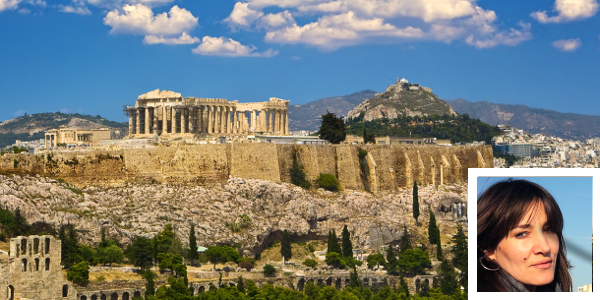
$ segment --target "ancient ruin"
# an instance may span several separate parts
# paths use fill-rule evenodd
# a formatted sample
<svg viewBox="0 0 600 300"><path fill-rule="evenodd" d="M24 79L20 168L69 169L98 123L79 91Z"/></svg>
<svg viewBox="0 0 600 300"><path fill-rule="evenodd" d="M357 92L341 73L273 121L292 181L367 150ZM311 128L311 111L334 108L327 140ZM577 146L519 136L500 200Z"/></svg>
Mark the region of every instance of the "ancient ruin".
<svg viewBox="0 0 600 300"><path fill-rule="evenodd" d="M65 144L86 145L95 146L99 144L101 140L107 140L111 138L111 133L108 128L90 129L85 129L71 128L62 126L58 129L51 129L45 132L45 148L50 149L56 147L60 144Z"/></svg>
<svg viewBox="0 0 600 300"><path fill-rule="evenodd" d="M156 135L177 135L196 134L219 135L230 135L256 133L264 133L272 135L288 135L288 106L290 101L272 97L269 101L250 103L240 103L236 100L230 101L225 99L184 97L179 93L171 91L161 91L157 89L139 96L135 106L124 106L124 112L129 116L129 132L131 137L146 137Z"/></svg>

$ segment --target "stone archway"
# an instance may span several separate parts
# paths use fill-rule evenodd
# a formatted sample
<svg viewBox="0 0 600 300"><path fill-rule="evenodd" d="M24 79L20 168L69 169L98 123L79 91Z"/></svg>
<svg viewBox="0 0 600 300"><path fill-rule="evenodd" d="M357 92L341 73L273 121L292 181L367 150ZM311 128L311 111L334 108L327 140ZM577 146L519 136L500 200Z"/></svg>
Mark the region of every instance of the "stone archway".
<svg viewBox="0 0 600 300"><path fill-rule="evenodd" d="M115 293L112 293L111 296L111 300L118 300L118 295L115 291Z"/></svg>
<svg viewBox="0 0 600 300"><path fill-rule="evenodd" d="M303 291L304 289L305 283L306 283L304 278L301 278L298 282L297 286L297 290L299 291Z"/></svg>
<svg viewBox="0 0 600 300"><path fill-rule="evenodd" d="M128 292L124 292L122 296L122 300L129 300L129 294Z"/></svg>
<svg viewBox="0 0 600 300"><path fill-rule="evenodd" d="M335 281L335 288L339 290L341 289L342 283L342 279L338 277Z"/></svg>
<svg viewBox="0 0 600 300"><path fill-rule="evenodd" d="M13 300L14 298L14 287L11 285L9 285L7 289L7 296L8 300Z"/></svg>
<svg viewBox="0 0 600 300"><path fill-rule="evenodd" d="M134 294L134 298L142 297L141 296L141 292L139 291L135 291Z"/></svg>

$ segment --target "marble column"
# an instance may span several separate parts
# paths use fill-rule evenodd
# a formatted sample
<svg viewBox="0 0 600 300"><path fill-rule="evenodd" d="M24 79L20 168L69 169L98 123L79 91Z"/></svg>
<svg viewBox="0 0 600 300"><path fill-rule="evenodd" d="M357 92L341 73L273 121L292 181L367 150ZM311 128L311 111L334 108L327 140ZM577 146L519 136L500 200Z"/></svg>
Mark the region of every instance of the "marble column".
<svg viewBox="0 0 600 300"><path fill-rule="evenodd" d="M284 110L285 121L284 124L284 135L289 135L289 124L288 113L288 109Z"/></svg>
<svg viewBox="0 0 600 300"><path fill-rule="evenodd" d="M134 114L134 110L132 109L128 109L129 123L129 135L133 135L134 134L133 129L134 131L134 120L133 122Z"/></svg>
<svg viewBox="0 0 600 300"><path fill-rule="evenodd" d="M168 133L167 126L168 126L167 117L167 110L166 105L163 104L162 109L162 128L161 135L166 134Z"/></svg>
<svg viewBox="0 0 600 300"><path fill-rule="evenodd" d="M158 133L158 109L157 107L153 107L152 110L152 116L153 122L152 133Z"/></svg>
<svg viewBox="0 0 600 300"><path fill-rule="evenodd" d="M145 114L144 119L144 133L149 135L151 126L150 112L150 108L146 107L144 109Z"/></svg>
<svg viewBox="0 0 600 300"><path fill-rule="evenodd" d="M274 122L275 126L274 131L276 133L280 133L280 114L278 109L275 109L274 112L275 121Z"/></svg>
<svg viewBox="0 0 600 300"><path fill-rule="evenodd" d="M270 109L265 109L265 116L266 120L265 124L266 126L266 130L265 130L267 133L271 133L271 129L272 123L271 118Z"/></svg>
<svg viewBox="0 0 600 300"><path fill-rule="evenodd" d="M225 133L225 108L224 106L220 106L220 132L221 134Z"/></svg>
<svg viewBox="0 0 600 300"><path fill-rule="evenodd" d="M225 108L226 112L226 133L230 134L231 132L231 127L232 129L231 122L231 114L230 107L228 106Z"/></svg>
<svg viewBox="0 0 600 300"><path fill-rule="evenodd" d="M211 112L212 106L207 106L207 119L208 117L207 126L207 132L208 134L212 134L212 116Z"/></svg>
<svg viewBox="0 0 600 300"><path fill-rule="evenodd" d="M140 115L139 110L137 107L135 110L136 119L135 128L135 134L140 134Z"/></svg>
<svg viewBox="0 0 600 300"><path fill-rule="evenodd" d="M176 117L176 108L175 106L171 106L171 133L174 134L176 133L176 124L177 126Z"/></svg>
<svg viewBox="0 0 600 300"><path fill-rule="evenodd" d="M234 129L235 132L234 133L238 134L240 133L239 124L239 113L236 108L235 110L234 108L234 116L235 120Z"/></svg>
<svg viewBox="0 0 600 300"><path fill-rule="evenodd" d="M180 133L183 134L185 133L185 110L186 110L183 106L180 110L180 124L181 130L180 128Z"/></svg>

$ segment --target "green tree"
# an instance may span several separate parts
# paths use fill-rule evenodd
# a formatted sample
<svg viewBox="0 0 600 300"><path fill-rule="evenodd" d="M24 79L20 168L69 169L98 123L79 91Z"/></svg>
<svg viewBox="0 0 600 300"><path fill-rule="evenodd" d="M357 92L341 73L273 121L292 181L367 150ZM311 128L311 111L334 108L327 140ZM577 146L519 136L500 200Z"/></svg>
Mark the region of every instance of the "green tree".
<svg viewBox="0 0 600 300"><path fill-rule="evenodd" d="M319 293L320 288L311 280L307 282L304 288L304 292L306 296L310 299L317 299L317 297Z"/></svg>
<svg viewBox="0 0 600 300"><path fill-rule="evenodd" d="M370 254L367 258L367 260L368 268L373 269L375 266L384 265L386 262L384 255L380 253L375 253L377 254Z"/></svg>
<svg viewBox="0 0 600 300"><path fill-rule="evenodd" d="M346 128L344 122L341 118L337 118L335 114L328 111L327 110L327 114L321 116L322 120L319 132L320 133L319 137L332 143L333 144L338 144L346 139Z"/></svg>
<svg viewBox="0 0 600 300"><path fill-rule="evenodd" d="M328 243L327 251L326 253L328 254L332 252L337 252L335 253L341 254L342 252L341 248L338 242L337 236L335 232L335 229L331 229L329 232Z"/></svg>
<svg viewBox="0 0 600 300"><path fill-rule="evenodd" d="M405 250L412 249L410 242L410 235L407 229L406 224L404 227L404 230L402 238L400 245L400 252L404 252Z"/></svg>
<svg viewBox="0 0 600 300"><path fill-rule="evenodd" d="M356 267L354 267L352 272L350 272L350 286L354 288L358 288L362 286L357 273Z"/></svg>
<svg viewBox="0 0 600 300"><path fill-rule="evenodd" d="M418 218L420 213L419 209L418 192L418 188L417 183L418 182L414 181L413 190L413 217L415 218L415 222L417 225L418 227Z"/></svg>
<svg viewBox="0 0 600 300"><path fill-rule="evenodd" d="M396 253L391 245L387 247L386 252L386 257L387 261L386 268L388 274L396 275L397 273L397 262Z"/></svg>
<svg viewBox="0 0 600 300"><path fill-rule="evenodd" d="M238 291L245 294L245 286L244 281L242 276L241 275L238 277L238 281L236 286Z"/></svg>
<svg viewBox="0 0 600 300"><path fill-rule="evenodd" d="M265 276L270 276L276 273L276 271L275 267L269 264L267 264L263 266L263 272Z"/></svg>
<svg viewBox="0 0 600 300"><path fill-rule="evenodd" d="M142 273L142 278L146 279L146 290L145 295L146 297L155 295L155 288L154 279L158 276L153 272L149 270L147 270Z"/></svg>
<svg viewBox="0 0 600 300"><path fill-rule="evenodd" d="M353 247L350 237L350 234L348 230L347 225L344 225L342 232L342 253L341 253L343 257L352 257L353 255L352 249Z"/></svg>
<svg viewBox="0 0 600 300"><path fill-rule="evenodd" d="M284 230L281 242L281 245L280 252L282 256L285 260L287 260L291 259L292 255L292 250L291 239L290 235L287 230Z"/></svg>
<svg viewBox="0 0 600 300"><path fill-rule="evenodd" d="M443 253L442 254L441 238L438 238L437 241L436 250L437 248L436 255L438 260L440 261L444 260Z"/></svg>
<svg viewBox="0 0 600 300"><path fill-rule="evenodd" d="M259 294L260 292L260 291L253 280L249 279L247 280L246 281L246 290L247 294L249 297L253 297Z"/></svg>
<svg viewBox="0 0 600 300"><path fill-rule="evenodd" d="M400 254L398 261L398 267L405 272L413 274L418 274L422 273L424 268L431 268L431 262L427 253L427 252L421 249L409 249Z"/></svg>
<svg viewBox="0 0 600 300"><path fill-rule="evenodd" d="M373 134L368 135L366 127L363 127L363 143L366 144L370 143L375 144L375 138Z"/></svg>
<svg viewBox="0 0 600 300"><path fill-rule="evenodd" d="M123 259L124 255L122 249L116 245L112 245L108 247L101 248L98 250L97 255L101 263L105 265L107 264L110 266L114 263L120 263Z"/></svg>
<svg viewBox="0 0 600 300"><path fill-rule="evenodd" d="M439 229L436 223L436 218L434 213L431 210L429 211L430 215L428 230L428 235L430 245L431 244L437 244L438 241L440 237L440 234Z"/></svg>
<svg viewBox="0 0 600 300"><path fill-rule="evenodd" d="M159 253L171 253L170 251L175 239L175 234L173 228L171 224L167 224L162 231L157 234L154 239L154 244L155 250L154 257L156 258Z"/></svg>
<svg viewBox="0 0 600 300"><path fill-rule="evenodd" d="M447 295L451 295L455 293L455 292L458 287L458 283L456 278L456 274L452 265L447 260L443 260L441 266L441 279L440 286L443 293Z"/></svg>
<svg viewBox="0 0 600 300"><path fill-rule="evenodd" d="M196 237L195 232L195 227L193 223L191 225L189 239L189 250L188 257L192 262L199 259L198 249Z"/></svg>
<svg viewBox="0 0 600 300"><path fill-rule="evenodd" d="M335 252L331 252L326 255L326 257L325 261L327 264L328 265L338 268L342 266L342 263L340 254Z"/></svg>
<svg viewBox="0 0 600 300"><path fill-rule="evenodd" d="M460 270L464 272L467 268L468 262L468 245L466 235L465 235L461 224L459 224L457 228L457 233L453 237L453 241L454 245L453 249L454 255L453 264Z"/></svg>
<svg viewBox="0 0 600 300"><path fill-rule="evenodd" d="M96 263L97 257L96 253L97 251L91 247L83 244L84 245L80 245L79 249L79 253L82 258L89 264L87 265L95 265Z"/></svg>
<svg viewBox="0 0 600 300"><path fill-rule="evenodd" d="M410 295L408 285L405 279L404 278L404 274L401 272L398 279L400 284L399 285L399 292L406 297L407 297Z"/></svg>
<svg viewBox="0 0 600 300"><path fill-rule="evenodd" d="M138 237L126 248L125 255L134 266L139 267L144 271L149 270L153 263L153 258L152 241L145 237Z"/></svg>
<svg viewBox="0 0 600 300"><path fill-rule="evenodd" d="M85 286L88 282L89 280L89 267L87 263L88 262L83 261L81 262L76 264L71 267L67 273L67 278L68 280L81 286Z"/></svg>

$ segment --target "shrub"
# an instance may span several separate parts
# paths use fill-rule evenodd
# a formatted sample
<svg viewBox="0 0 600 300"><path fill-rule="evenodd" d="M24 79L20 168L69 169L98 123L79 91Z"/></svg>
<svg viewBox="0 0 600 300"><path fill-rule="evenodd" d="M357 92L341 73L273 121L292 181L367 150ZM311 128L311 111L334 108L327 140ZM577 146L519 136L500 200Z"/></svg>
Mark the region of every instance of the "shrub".
<svg viewBox="0 0 600 300"><path fill-rule="evenodd" d="M297 157L297 149L294 148L292 156L293 159L292 166L289 171L290 175L291 183L295 185L299 186L305 189L309 189L311 188L311 184L310 182L306 180L306 175L304 171L304 166L299 163Z"/></svg>
<svg viewBox="0 0 600 300"><path fill-rule="evenodd" d="M318 264L316 260L310 259L306 259L302 264L308 267L315 268L317 265Z"/></svg>
<svg viewBox="0 0 600 300"><path fill-rule="evenodd" d="M239 263L239 267L248 270L246 271L251 271L253 269L254 265L251 261L247 260L244 260Z"/></svg>
<svg viewBox="0 0 600 300"><path fill-rule="evenodd" d="M69 270L67 274L67 279L72 282L77 284L83 286L87 284L89 280L89 267L87 263L88 262L83 261L81 262L76 264L72 266Z"/></svg>
<svg viewBox="0 0 600 300"><path fill-rule="evenodd" d="M276 272L276 271L275 267L269 264L267 264L263 266L263 272L265 276L270 276L275 274Z"/></svg>
<svg viewBox="0 0 600 300"><path fill-rule="evenodd" d="M326 190L335 192L340 191L341 187L337 179L334 175L327 173L321 173L318 178L317 180L317 184L322 188Z"/></svg>

